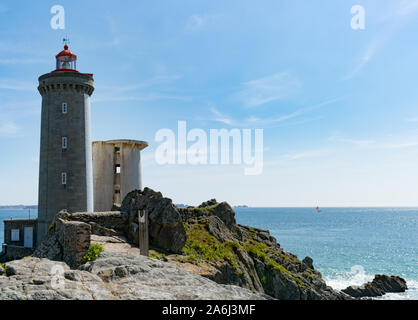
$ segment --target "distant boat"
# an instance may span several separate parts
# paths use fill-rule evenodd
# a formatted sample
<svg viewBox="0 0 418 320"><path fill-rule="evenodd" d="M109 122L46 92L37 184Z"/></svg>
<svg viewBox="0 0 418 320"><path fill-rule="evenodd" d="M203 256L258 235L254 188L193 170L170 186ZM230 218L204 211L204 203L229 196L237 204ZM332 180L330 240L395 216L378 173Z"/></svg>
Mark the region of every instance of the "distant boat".
<svg viewBox="0 0 418 320"><path fill-rule="evenodd" d="M317 205L316 210L318 214L320 211L319 207Z"/></svg>

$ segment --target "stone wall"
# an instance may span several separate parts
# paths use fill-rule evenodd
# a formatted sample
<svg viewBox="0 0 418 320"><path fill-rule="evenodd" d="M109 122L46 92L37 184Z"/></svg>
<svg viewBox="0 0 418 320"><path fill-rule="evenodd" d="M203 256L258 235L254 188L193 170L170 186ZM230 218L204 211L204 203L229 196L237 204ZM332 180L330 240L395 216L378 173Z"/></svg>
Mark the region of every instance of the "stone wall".
<svg viewBox="0 0 418 320"><path fill-rule="evenodd" d="M51 224L50 229L39 246L33 254L34 257L43 258L47 258L51 260L62 261L66 262L69 266L74 268L78 266L82 259L89 249L92 228L90 224L80 221L72 221L68 219L71 215L61 212L55 217L53 224Z"/></svg>
<svg viewBox="0 0 418 320"><path fill-rule="evenodd" d="M71 267L77 266L81 261L83 257L88 251L90 245L91 227L89 224L83 222L77 221L66 221L62 219L58 219L55 226L56 230L57 238L59 242L63 248L63 255L62 259Z"/></svg>
<svg viewBox="0 0 418 320"><path fill-rule="evenodd" d="M32 248L26 248L21 246L17 246L5 244L3 244L2 248L2 252L0 258L0 262L4 262L14 260L20 259L31 255L34 251L36 249Z"/></svg>

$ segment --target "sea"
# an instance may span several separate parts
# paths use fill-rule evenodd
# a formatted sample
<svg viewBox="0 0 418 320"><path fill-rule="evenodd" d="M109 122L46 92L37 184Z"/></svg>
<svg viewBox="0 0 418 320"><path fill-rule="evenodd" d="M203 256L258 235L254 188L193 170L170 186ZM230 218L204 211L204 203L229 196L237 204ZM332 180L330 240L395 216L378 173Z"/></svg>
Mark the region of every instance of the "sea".
<svg viewBox="0 0 418 320"><path fill-rule="evenodd" d="M297 255L300 260L309 255L313 259L315 269L321 272L326 283L335 289L340 290L350 285L359 285L372 280L375 274L397 275L405 279L409 288L405 293L392 293L376 299L409 300L418 300L418 208L320 208L318 213L315 208L235 208L237 223L267 230L274 236L283 249ZM3 220L8 219L29 218L29 210L0 210L0 241L2 244L4 239ZM31 209L30 214L31 219L37 216L37 210Z"/></svg>
<svg viewBox="0 0 418 320"><path fill-rule="evenodd" d="M269 230L284 250L296 254L300 260L309 255L313 259L315 269L321 272L324 279L328 285L338 290L343 289L350 285L360 285L373 279L375 274L397 275L405 279L409 288L405 293L396 293L387 294L377 299L406 300L418 300L418 208L328 208L320 208L318 213L315 208L236 208L236 221L240 224Z"/></svg>

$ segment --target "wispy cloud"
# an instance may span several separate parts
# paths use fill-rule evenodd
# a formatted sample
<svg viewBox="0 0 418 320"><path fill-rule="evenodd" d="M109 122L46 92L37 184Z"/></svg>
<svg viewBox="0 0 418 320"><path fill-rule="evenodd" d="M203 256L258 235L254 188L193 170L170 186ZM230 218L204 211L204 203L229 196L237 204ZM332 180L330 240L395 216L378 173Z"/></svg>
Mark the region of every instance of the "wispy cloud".
<svg viewBox="0 0 418 320"><path fill-rule="evenodd" d="M135 91L140 89L149 88L155 86L165 85L166 84L172 82L181 78L181 75L158 75L148 79L146 79L135 84L125 85L103 85L96 87L99 89L104 89L107 91L111 91L114 93L123 93L131 91Z"/></svg>
<svg viewBox="0 0 418 320"><path fill-rule="evenodd" d="M400 3L399 7L396 11L395 14L399 16L404 16L413 14L418 12L418 0L401 0Z"/></svg>
<svg viewBox="0 0 418 320"><path fill-rule="evenodd" d="M0 59L0 64L6 64L4 65L13 64L50 64L50 61L45 59L27 58L11 58L7 59Z"/></svg>
<svg viewBox="0 0 418 320"><path fill-rule="evenodd" d="M233 125L234 121L229 117L225 115L218 111L215 107L211 107L210 110L215 116L212 120L219 122L224 123L228 125Z"/></svg>
<svg viewBox="0 0 418 320"><path fill-rule="evenodd" d="M405 120L408 122L418 122L418 117L413 117L415 118L409 118Z"/></svg>
<svg viewBox="0 0 418 320"><path fill-rule="evenodd" d="M398 137L397 141L392 139L392 141L388 143L388 137L384 140L380 139L381 140L363 139L356 139L345 137L339 134L335 134L328 138L329 141L338 142L349 144L360 147L367 147L372 148L377 150L380 149L392 149L409 148L418 146L418 141L413 137Z"/></svg>
<svg viewBox="0 0 418 320"><path fill-rule="evenodd" d="M340 135L333 135L328 138L329 141L340 142L352 144L358 146L369 146L375 144L376 142L375 140L365 139L357 139L347 138Z"/></svg>
<svg viewBox="0 0 418 320"><path fill-rule="evenodd" d="M273 126L286 121L296 118L325 106L330 105L344 99L341 97L326 100L317 104L302 108L295 111L289 113L276 115L267 117L260 117L253 115L243 119L237 119L230 116L222 113L212 105L209 110L215 116L209 119L210 120L220 122L231 126L244 127L264 127ZM312 121L322 118L322 116L306 119L301 119L293 124L301 124Z"/></svg>
<svg viewBox="0 0 418 320"><path fill-rule="evenodd" d="M280 115L273 117L266 118L262 118L251 116L245 119L234 119L231 117L222 113L215 108L211 106L210 111L215 116L209 119L210 120L226 124L230 126L245 127L245 126L252 127L256 126L263 127L269 124L278 123L286 120L291 119L301 114L303 110L298 110L294 112L288 114Z"/></svg>
<svg viewBox="0 0 418 320"><path fill-rule="evenodd" d="M325 149L316 149L314 150L310 150L299 152L290 152L282 156L283 159L288 160L299 160L309 158L314 158L321 157L329 155L330 151L331 150Z"/></svg>
<svg viewBox="0 0 418 320"><path fill-rule="evenodd" d="M414 147L418 146L418 141L408 141L406 142L394 143L388 144L384 144L380 147L387 149L392 149L407 148Z"/></svg>
<svg viewBox="0 0 418 320"><path fill-rule="evenodd" d="M358 74L371 60L382 47L383 49L383 47L387 40L387 36L385 35L381 35L372 40L368 45L365 51L351 72L350 72L342 79L347 80L348 80L352 78Z"/></svg>
<svg viewBox="0 0 418 320"><path fill-rule="evenodd" d="M24 82L19 80L11 79L0 79L0 89L4 89L20 91L32 91L32 93L35 89L36 91L37 85L36 83L28 82Z"/></svg>
<svg viewBox="0 0 418 320"><path fill-rule="evenodd" d="M96 96L93 98L95 102L110 101L142 101L165 100L177 100L188 101L192 99L187 96L178 95L166 91L169 84L182 77L179 75L158 75L156 76L142 81L136 84L122 85L102 85L96 87Z"/></svg>
<svg viewBox="0 0 418 320"><path fill-rule="evenodd" d="M232 97L242 103L246 107L255 107L270 102L287 98L299 92L302 85L298 78L287 72L282 72L243 83L243 88Z"/></svg>
<svg viewBox="0 0 418 320"><path fill-rule="evenodd" d="M11 121L3 121L1 122L0 123L0 137L13 137L20 136L21 134L21 129L18 125Z"/></svg>
<svg viewBox="0 0 418 320"><path fill-rule="evenodd" d="M206 17L202 15L194 14L188 20L185 27L187 31L195 31L199 30L206 24L207 20L207 18Z"/></svg>
<svg viewBox="0 0 418 320"><path fill-rule="evenodd" d="M209 25L213 25L217 22L215 20L219 18L220 15L212 14L192 14L188 19L185 25L185 31L188 32L193 33L201 31L208 27Z"/></svg>
<svg viewBox="0 0 418 320"><path fill-rule="evenodd" d="M97 103L97 102L116 101L144 101L167 100L171 100L190 101L191 97L182 96L166 94L156 92L156 93L149 92L142 94L128 96L98 95L95 97L93 97L93 101Z"/></svg>
<svg viewBox="0 0 418 320"><path fill-rule="evenodd" d="M117 35L121 33L120 32L118 33L117 27L116 20L112 18L107 18L108 23L109 27L110 35L110 41L108 41L103 44L106 46L111 46L111 47L120 45L121 41L119 36Z"/></svg>
<svg viewBox="0 0 418 320"><path fill-rule="evenodd" d="M321 148L317 149L311 149L299 151L290 151L277 157L275 160L264 161L264 167L275 167L283 165L290 162L297 161L302 161L300 160L319 158L326 157L332 154L334 152L330 149Z"/></svg>
<svg viewBox="0 0 418 320"><path fill-rule="evenodd" d="M407 22L412 15L418 13L418 0L404 0L399 2L396 2L395 7L391 7L388 13L380 20L384 25L379 28L379 33L375 35L365 49L365 50L353 68L342 80L348 80L356 76L376 56L380 50L384 48L386 44L401 27L406 22Z"/></svg>

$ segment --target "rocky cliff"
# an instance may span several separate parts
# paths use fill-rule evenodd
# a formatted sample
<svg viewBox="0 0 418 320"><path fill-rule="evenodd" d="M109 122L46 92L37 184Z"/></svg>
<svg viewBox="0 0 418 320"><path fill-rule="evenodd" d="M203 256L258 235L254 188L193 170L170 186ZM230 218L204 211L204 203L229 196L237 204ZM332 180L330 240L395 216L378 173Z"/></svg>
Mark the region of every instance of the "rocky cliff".
<svg viewBox="0 0 418 320"><path fill-rule="evenodd" d="M225 202L219 203L214 199L205 202L197 207L179 208L173 205L171 199L165 198L157 192L145 187L144 191L135 191L128 194L123 203L121 210L132 218L132 223L136 223L137 209L147 209L150 213L150 237L153 244L154 256L160 259L174 263L193 272L201 275L221 284L231 284L269 295L278 299L351 299L348 295L335 291L326 285L320 273L314 269L312 258L306 257L302 262L294 255L283 250L269 231L238 225L235 219L235 213L229 204ZM176 239L176 246L170 248L167 238ZM134 237L133 233L130 238Z"/></svg>
<svg viewBox="0 0 418 320"><path fill-rule="evenodd" d="M236 286L222 285L171 264L142 256L124 253L102 252L96 261L87 263L74 270L64 263L45 259L30 257L6 263L1 269L0 282L0 300L64 300L68 299L93 300L139 300L154 299L181 300L203 299L214 300L241 299L246 300L269 299L268 296Z"/></svg>
<svg viewBox="0 0 418 320"><path fill-rule="evenodd" d="M127 195L118 211L98 213L58 213L47 235L28 263L41 266L50 260L63 261L72 269L78 269L72 277L73 271L67 269L73 285L78 286L76 278L85 275L101 289L102 282L109 284L107 294L96 298L106 297L135 298L127 292L133 292L142 285L152 287L152 282L159 283L157 274L164 278L163 273L167 271L168 282L175 278L174 274L182 270L181 275L194 274L190 289L180 286L177 292L173 283L154 296L148 292L144 297L139 293L139 298L181 298L181 291L186 290L191 297L194 289L196 299L213 298L218 294L222 297L226 297L223 290L228 287L233 292L231 297L270 297L283 300L346 300L362 296L358 288L349 288L343 292L339 292L326 285L320 272L315 270L312 258L306 257L302 260L281 248L274 237L268 231L237 224L234 211L227 202L218 203L214 198L196 207L178 208L173 204L171 199L163 197L161 193L146 188L142 191L136 190ZM139 256L138 241L138 210L147 210L149 214L150 255L154 260L145 259ZM105 250L97 261L80 266L91 242L101 243ZM209 286L221 285L214 294L205 296L205 292L193 287L199 283ZM6 267L6 273L13 276L13 265L9 263ZM252 291L255 296L249 296L247 291L239 291L237 287ZM138 268L149 272L138 275ZM33 287L39 290L49 290L42 287ZM1 279L4 283L10 283L10 276L9 280ZM118 265L118 256L121 260L123 265ZM163 291L170 288L173 294ZM154 259L165 261L162 265ZM29 276L21 281L31 281ZM132 290L128 280L133 281ZM38 269L34 267L32 274ZM50 276L43 273L42 277ZM19 276L14 281L23 278ZM60 293L50 293L55 296Z"/></svg>
<svg viewBox="0 0 418 320"><path fill-rule="evenodd" d="M326 285L320 273L314 269L312 258L307 257L302 261L292 254L282 249L275 239L268 231L236 224L234 210L226 203L217 203L214 199L197 207L181 210L182 215L187 232L187 240L183 251L183 255L169 256L167 260L176 261L188 264L190 268L219 283L235 284L256 291L265 293L275 298L285 300L350 299L347 295L335 291Z"/></svg>

